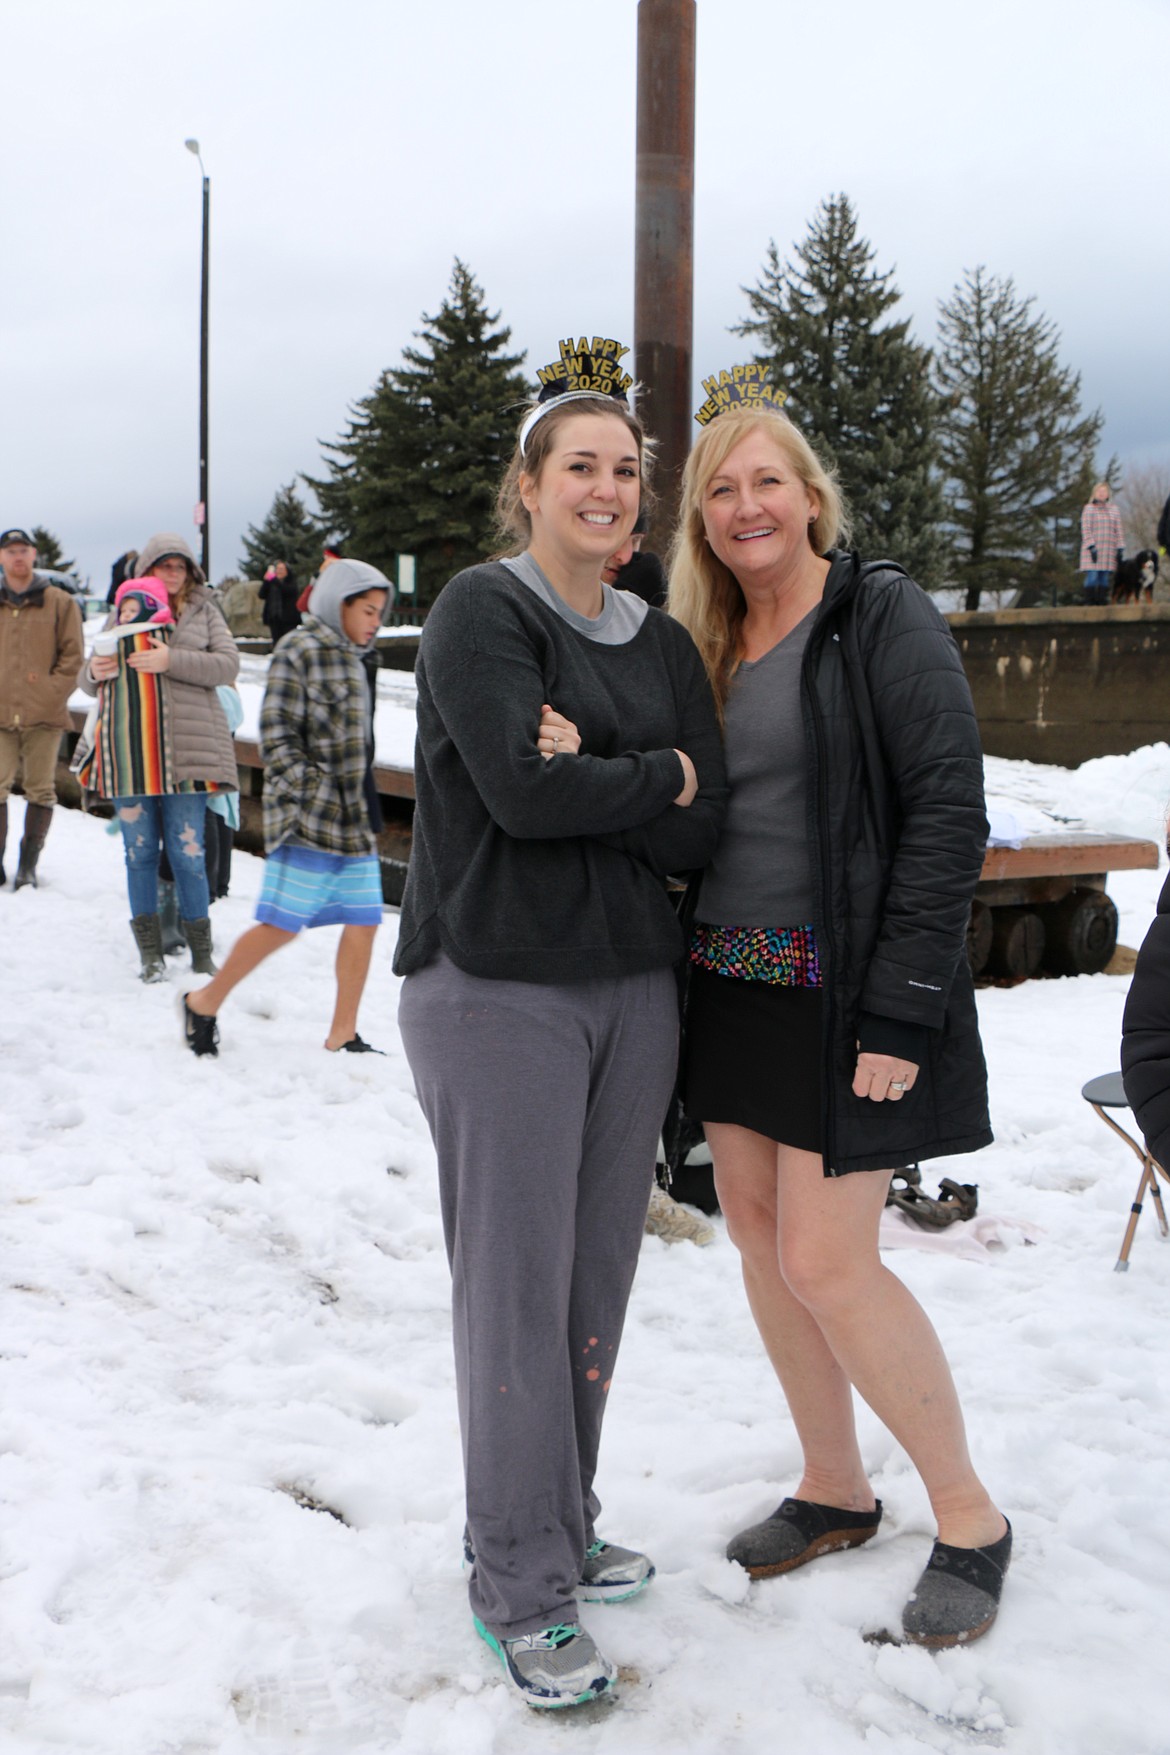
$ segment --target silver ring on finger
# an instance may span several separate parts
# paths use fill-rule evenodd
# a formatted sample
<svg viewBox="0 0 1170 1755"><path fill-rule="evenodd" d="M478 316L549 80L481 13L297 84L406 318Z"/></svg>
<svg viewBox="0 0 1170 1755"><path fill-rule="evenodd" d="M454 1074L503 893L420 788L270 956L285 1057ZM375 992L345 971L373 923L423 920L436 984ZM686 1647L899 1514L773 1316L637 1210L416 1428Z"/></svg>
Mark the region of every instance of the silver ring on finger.
<svg viewBox="0 0 1170 1755"><path fill-rule="evenodd" d="M554 735L552 742L553 742L553 750L554 754L557 753L559 745L559 736Z"/></svg>
<svg viewBox="0 0 1170 1755"><path fill-rule="evenodd" d="M906 1088L906 1080L890 1081L889 1089L900 1094L904 1092Z"/></svg>

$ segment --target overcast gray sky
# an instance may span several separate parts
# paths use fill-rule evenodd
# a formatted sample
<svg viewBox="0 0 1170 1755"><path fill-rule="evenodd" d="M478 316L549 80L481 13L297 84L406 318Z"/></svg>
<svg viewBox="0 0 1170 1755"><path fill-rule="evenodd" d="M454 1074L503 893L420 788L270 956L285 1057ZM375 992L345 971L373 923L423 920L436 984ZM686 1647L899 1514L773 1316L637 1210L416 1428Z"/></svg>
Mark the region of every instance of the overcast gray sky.
<svg viewBox="0 0 1170 1755"><path fill-rule="evenodd" d="M320 448L445 294L455 254L467 261L536 369L570 331L631 337L637 0L200 0L2 0L0 7L0 523L45 524L101 583L115 555L162 527L190 533L198 485L199 168L182 143L197 135L212 182L211 500L213 576L235 570L242 529L263 519L278 486L321 466ZM892 266L920 340L933 340L938 301L977 263L1014 280L1062 330L1064 361L1082 371L1085 403L1106 413L1104 451L1170 464L1170 245L1165 88L1170 68L1170 0L989 0L959 8L930 0L698 1L695 379L743 355L727 328L746 313L740 286L757 278L770 237L787 255L826 194L848 192L883 268Z"/></svg>

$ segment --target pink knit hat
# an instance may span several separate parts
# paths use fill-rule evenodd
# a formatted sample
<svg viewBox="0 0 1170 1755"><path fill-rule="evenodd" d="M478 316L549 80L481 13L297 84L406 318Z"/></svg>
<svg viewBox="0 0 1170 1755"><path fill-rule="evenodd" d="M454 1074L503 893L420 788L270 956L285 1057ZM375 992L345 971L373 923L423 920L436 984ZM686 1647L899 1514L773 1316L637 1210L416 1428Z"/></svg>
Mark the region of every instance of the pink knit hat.
<svg viewBox="0 0 1170 1755"><path fill-rule="evenodd" d="M154 612L148 618L151 624L172 624L174 620L166 585L152 574L140 579L128 580L118 587L114 599L115 608L120 607L123 599L129 596L140 596Z"/></svg>

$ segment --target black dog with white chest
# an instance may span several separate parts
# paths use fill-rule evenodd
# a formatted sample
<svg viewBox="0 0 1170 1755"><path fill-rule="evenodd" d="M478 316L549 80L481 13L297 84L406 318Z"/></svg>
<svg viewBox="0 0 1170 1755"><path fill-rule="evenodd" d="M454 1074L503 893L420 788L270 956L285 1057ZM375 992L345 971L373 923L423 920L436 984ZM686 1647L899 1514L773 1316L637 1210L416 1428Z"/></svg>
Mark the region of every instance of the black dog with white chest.
<svg viewBox="0 0 1170 1755"><path fill-rule="evenodd" d="M1111 597L1112 603L1121 604L1132 602L1152 601L1154 584L1159 572L1159 557L1156 551L1146 548L1131 558L1120 561L1114 574Z"/></svg>

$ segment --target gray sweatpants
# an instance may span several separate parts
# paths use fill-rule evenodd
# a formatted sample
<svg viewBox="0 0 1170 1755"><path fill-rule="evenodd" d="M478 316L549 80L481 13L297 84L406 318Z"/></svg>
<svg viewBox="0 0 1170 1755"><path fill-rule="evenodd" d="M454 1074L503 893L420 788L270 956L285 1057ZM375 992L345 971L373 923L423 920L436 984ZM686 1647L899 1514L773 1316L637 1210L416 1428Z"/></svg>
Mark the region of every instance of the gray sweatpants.
<svg viewBox="0 0 1170 1755"><path fill-rule="evenodd" d="M402 1038L438 1156L443 1224L453 1279L454 1346L470 1530L477 1555L468 1590L473 1613L498 1637L513 1637L576 1618L575 1591L600 1504L592 1491L602 1421L642 1236L658 1137L674 1077L677 1046L677 990L671 970L555 986L473 977L442 956L404 981L399 1016Z"/></svg>

